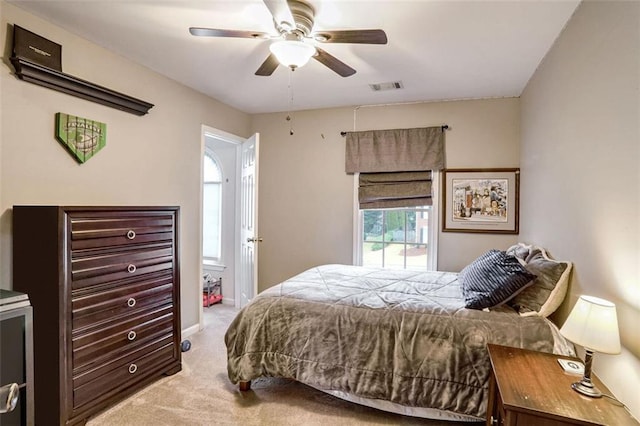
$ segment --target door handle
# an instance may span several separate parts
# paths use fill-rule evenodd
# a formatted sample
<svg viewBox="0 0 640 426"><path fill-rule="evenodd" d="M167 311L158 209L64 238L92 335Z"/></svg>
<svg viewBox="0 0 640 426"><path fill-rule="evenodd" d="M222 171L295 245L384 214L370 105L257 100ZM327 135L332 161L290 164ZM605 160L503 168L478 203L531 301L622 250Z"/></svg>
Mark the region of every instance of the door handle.
<svg viewBox="0 0 640 426"><path fill-rule="evenodd" d="M247 238L247 243L263 242L263 239L258 237L259 238Z"/></svg>
<svg viewBox="0 0 640 426"><path fill-rule="evenodd" d="M0 414L9 412L13 411L16 407L18 403L19 399L19 387L17 383L13 383L0 387Z"/></svg>

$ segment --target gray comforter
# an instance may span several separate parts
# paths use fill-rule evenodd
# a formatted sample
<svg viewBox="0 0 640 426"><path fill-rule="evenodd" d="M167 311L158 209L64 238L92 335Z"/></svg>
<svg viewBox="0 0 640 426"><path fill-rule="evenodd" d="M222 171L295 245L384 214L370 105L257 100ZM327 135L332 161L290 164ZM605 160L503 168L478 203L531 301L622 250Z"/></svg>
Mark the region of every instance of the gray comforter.
<svg viewBox="0 0 640 426"><path fill-rule="evenodd" d="M261 293L238 314L225 335L228 354L228 374L231 382L247 381L263 376L292 378L320 389L343 391L361 398L384 399L407 407L425 407L481 418L486 414L490 365L486 344L491 343L572 355L573 347L561 337L552 323L543 317L522 317L507 307L490 312L466 309L456 273L376 269L342 265L326 265L310 269Z"/></svg>

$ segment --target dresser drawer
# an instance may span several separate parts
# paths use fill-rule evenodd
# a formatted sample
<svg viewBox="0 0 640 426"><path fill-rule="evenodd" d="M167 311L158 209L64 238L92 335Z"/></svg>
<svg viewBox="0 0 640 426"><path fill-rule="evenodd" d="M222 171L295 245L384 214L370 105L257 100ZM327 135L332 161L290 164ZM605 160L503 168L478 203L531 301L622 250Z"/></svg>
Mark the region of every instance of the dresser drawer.
<svg viewBox="0 0 640 426"><path fill-rule="evenodd" d="M95 330L89 333L83 333L73 337L72 345L74 374L78 374L85 370L92 368L110 358L116 356L121 352L127 352L154 339L173 332L173 306L169 305L161 308L152 310L130 317L106 327Z"/></svg>
<svg viewBox="0 0 640 426"><path fill-rule="evenodd" d="M72 312L79 317L100 311L111 309L115 306L121 306L123 297L125 302L132 294L142 292L173 283L173 274L169 272L161 272L147 275L140 277L135 276L122 280L107 283L89 288L79 289L72 291Z"/></svg>
<svg viewBox="0 0 640 426"><path fill-rule="evenodd" d="M168 241L173 239L174 224L173 215L159 212L147 212L143 215L139 212L123 212L117 215L111 215L101 212L75 212L69 215L71 239L71 250L97 248L113 246L133 245L151 242Z"/></svg>
<svg viewBox="0 0 640 426"><path fill-rule="evenodd" d="M84 297L72 299L72 331L74 335L84 332L88 332L92 329L105 327L110 323L132 317L150 309L158 308L167 305L173 305L173 281L169 278L159 281L145 281L142 285L132 288L128 287L120 289L98 293Z"/></svg>
<svg viewBox="0 0 640 426"><path fill-rule="evenodd" d="M92 402L114 391L127 388L150 374L157 372L158 368L170 361L177 359L172 335L168 335L162 339L158 339L147 345L135 351L117 358L102 366L73 378L73 404L74 410L86 403Z"/></svg>
<svg viewBox="0 0 640 426"><path fill-rule="evenodd" d="M71 269L72 289L77 289L142 275L154 272L173 269L173 247L164 245L160 245L113 252L103 252L89 256L78 256L72 252Z"/></svg>

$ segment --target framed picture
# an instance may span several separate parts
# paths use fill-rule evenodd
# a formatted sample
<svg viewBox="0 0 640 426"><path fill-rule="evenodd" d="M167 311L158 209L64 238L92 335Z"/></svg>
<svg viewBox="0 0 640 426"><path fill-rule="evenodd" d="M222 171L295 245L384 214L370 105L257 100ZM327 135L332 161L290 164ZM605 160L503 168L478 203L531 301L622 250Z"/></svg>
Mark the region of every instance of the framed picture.
<svg viewBox="0 0 640 426"><path fill-rule="evenodd" d="M444 170L442 180L443 232L494 233L519 234L519 178L520 170L516 168L496 168L494 169L452 169Z"/></svg>

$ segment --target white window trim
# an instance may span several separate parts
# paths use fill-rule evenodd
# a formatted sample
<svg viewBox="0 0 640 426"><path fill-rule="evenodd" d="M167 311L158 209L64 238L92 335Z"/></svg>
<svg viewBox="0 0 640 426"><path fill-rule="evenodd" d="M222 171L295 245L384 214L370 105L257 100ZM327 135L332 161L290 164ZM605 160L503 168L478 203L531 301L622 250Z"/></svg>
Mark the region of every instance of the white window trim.
<svg viewBox="0 0 640 426"><path fill-rule="evenodd" d="M438 247L440 228L440 214L441 210L440 201L440 178L441 174L440 171L432 171L432 202L429 226L433 232L430 232L428 244L428 256L429 262L428 266L430 270L438 270Z"/></svg>
<svg viewBox="0 0 640 426"><path fill-rule="evenodd" d="M354 210L353 215L353 241L352 245L353 249L353 265L362 266L362 245L360 239L363 232L363 226L362 213L359 207L358 189L359 183L359 173L354 173L353 186L353 206Z"/></svg>
<svg viewBox="0 0 640 426"><path fill-rule="evenodd" d="M213 150L212 150L205 146L204 155L211 157L219 169L220 173L220 182L205 182L204 177L202 180L203 189L206 183L220 183L220 215L219 246L220 257L215 257L205 256L203 252L202 258L203 260L203 264L210 265L220 265L224 267L222 252L223 233L222 224L223 216L222 204L224 185L223 185L225 173L221 162ZM204 175L204 168L203 170L203 177Z"/></svg>
<svg viewBox="0 0 640 426"><path fill-rule="evenodd" d="M204 270L209 271L220 272L218 273L224 272L224 271L227 267L226 265L219 263L215 261L208 260L204 259L206 260L203 260L203 266Z"/></svg>

